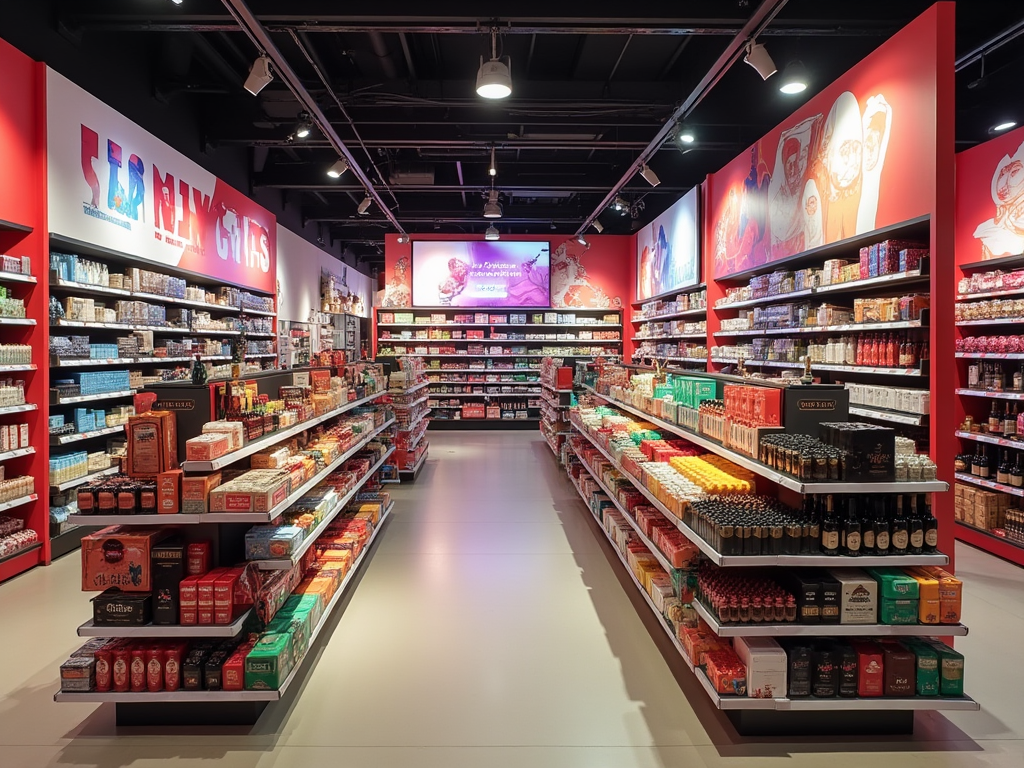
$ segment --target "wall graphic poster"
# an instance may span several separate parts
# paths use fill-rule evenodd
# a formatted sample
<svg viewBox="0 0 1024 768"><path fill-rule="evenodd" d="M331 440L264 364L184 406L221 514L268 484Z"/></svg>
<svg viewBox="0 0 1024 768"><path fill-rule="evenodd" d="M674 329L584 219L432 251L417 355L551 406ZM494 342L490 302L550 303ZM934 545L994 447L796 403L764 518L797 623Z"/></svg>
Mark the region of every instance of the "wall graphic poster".
<svg viewBox="0 0 1024 768"><path fill-rule="evenodd" d="M699 187L695 187L666 211L637 233L637 299L641 301L672 293L697 285L700 281L700 244Z"/></svg>
<svg viewBox="0 0 1024 768"><path fill-rule="evenodd" d="M738 158L711 177L710 212L714 276L724 277L928 213L935 194L935 15L922 16L807 103Z"/></svg>
<svg viewBox="0 0 1024 768"><path fill-rule="evenodd" d="M609 261L600 250L604 241L593 237L592 249L582 246L574 239L566 240L558 245L552 255L551 274L551 307L603 308L616 309L623 307L621 297L610 293L618 290L625 284L617 273L608 279L604 267Z"/></svg>
<svg viewBox="0 0 1024 768"><path fill-rule="evenodd" d="M972 262L1021 254L1024 250L1024 128L1020 128L958 154L956 173L956 246L958 263Z"/></svg>
<svg viewBox="0 0 1024 768"><path fill-rule="evenodd" d="M163 265L175 267L273 294L276 274L276 218L271 213L50 68L47 72L48 213L51 232Z"/></svg>
<svg viewBox="0 0 1024 768"><path fill-rule="evenodd" d="M491 307L550 307L549 272L549 244L545 241L414 241L412 252L412 297L414 306Z"/></svg>

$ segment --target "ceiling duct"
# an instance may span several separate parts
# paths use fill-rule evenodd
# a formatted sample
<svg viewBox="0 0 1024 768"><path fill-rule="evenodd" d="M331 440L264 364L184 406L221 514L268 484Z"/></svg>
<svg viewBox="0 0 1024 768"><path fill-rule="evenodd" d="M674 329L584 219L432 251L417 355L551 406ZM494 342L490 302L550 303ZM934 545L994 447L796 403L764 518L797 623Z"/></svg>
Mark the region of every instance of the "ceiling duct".
<svg viewBox="0 0 1024 768"><path fill-rule="evenodd" d="M426 166L395 169L389 175L389 183L396 186L407 186L411 185L422 186L433 186L435 178L435 172L433 167Z"/></svg>

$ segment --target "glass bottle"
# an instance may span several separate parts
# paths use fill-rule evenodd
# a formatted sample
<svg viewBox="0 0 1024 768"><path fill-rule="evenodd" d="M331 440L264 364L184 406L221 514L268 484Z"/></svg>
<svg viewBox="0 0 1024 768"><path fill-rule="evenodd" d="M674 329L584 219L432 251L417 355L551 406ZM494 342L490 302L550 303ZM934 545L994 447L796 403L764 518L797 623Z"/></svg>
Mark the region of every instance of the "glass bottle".
<svg viewBox="0 0 1024 768"><path fill-rule="evenodd" d="M821 526L821 532L822 552L827 555L838 556L840 549L840 527L838 518L835 514L833 508L833 498L831 494L826 497L826 511Z"/></svg>
<svg viewBox="0 0 1024 768"><path fill-rule="evenodd" d="M1002 453L1001 459L997 468L996 479L999 483L1009 484L1010 478L1010 469L1011 469L1008 451L1004 449Z"/></svg>
<svg viewBox="0 0 1024 768"><path fill-rule="evenodd" d="M877 498L875 502L873 527L874 537L875 554L881 556L885 556L889 554L890 550L890 524L889 517L886 510L886 503L884 498Z"/></svg>
<svg viewBox="0 0 1024 768"><path fill-rule="evenodd" d="M924 537L923 554L933 554L937 552L938 540L938 522L931 510L930 497L926 497L925 502L925 513L923 519Z"/></svg>
<svg viewBox="0 0 1024 768"><path fill-rule="evenodd" d="M1021 463L1021 455L1019 451L1016 455L1015 461L1010 471L1009 485L1019 488L1024 487L1024 468Z"/></svg>
<svg viewBox="0 0 1024 768"><path fill-rule="evenodd" d="M847 517L843 524L842 533L842 554L852 557L857 557L861 556L862 540L862 525L857 508L857 496L851 495L847 500Z"/></svg>
<svg viewBox="0 0 1024 768"><path fill-rule="evenodd" d="M911 507L908 519L909 541L908 553L914 555L918 555L922 554L924 545L924 522L921 508L924 504L923 495L911 497Z"/></svg>
<svg viewBox="0 0 1024 768"><path fill-rule="evenodd" d="M909 543L909 526L903 504L904 499L902 495L896 495L896 506L891 523L891 553L894 555L903 555L907 554Z"/></svg>
<svg viewBox="0 0 1024 768"><path fill-rule="evenodd" d="M994 398L993 399L988 421L988 432L994 434L1000 434L1002 430L1003 416L999 408L999 400Z"/></svg>
<svg viewBox="0 0 1024 768"><path fill-rule="evenodd" d="M1024 389L1024 362L1022 362L1017 370L1013 373L1012 384L1013 389L1018 392Z"/></svg>
<svg viewBox="0 0 1024 768"><path fill-rule="evenodd" d="M1015 401L1011 409L1008 404L1005 410L1003 422L1003 427L1002 431L1003 435L1008 437L1016 434L1016 430L1018 415L1018 405Z"/></svg>

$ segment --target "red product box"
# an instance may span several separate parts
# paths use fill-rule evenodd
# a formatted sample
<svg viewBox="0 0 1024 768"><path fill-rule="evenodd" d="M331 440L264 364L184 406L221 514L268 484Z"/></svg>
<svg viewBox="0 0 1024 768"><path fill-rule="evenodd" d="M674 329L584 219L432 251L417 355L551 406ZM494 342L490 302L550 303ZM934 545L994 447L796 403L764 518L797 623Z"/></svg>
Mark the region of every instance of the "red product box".
<svg viewBox="0 0 1024 768"><path fill-rule="evenodd" d="M188 544L186 571L188 576L197 576L205 574L209 569L211 544L207 541L201 541Z"/></svg>
<svg viewBox="0 0 1024 768"><path fill-rule="evenodd" d="M167 691L176 691L180 689L181 685L181 664L187 650L188 643L175 643L166 647L164 654L164 686Z"/></svg>
<svg viewBox="0 0 1024 768"><path fill-rule="evenodd" d="M223 574L225 569L215 569L198 578L197 597L197 623L201 625L214 624L215 604L215 583Z"/></svg>
<svg viewBox="0 0 1024 768"><path fill-rule="evenodd" d="M878 645L868 642L853 642L852 645L858 656L858 696L863 698L870 697L881 697L884 692L885 681L884 666L884 658L882 650Z"/></svg>
<svg viewBox="0 0 1024 768"><path fill-rule="evenodd" d="M174 533L174 528L134 528L127 526L112 526L82 538L82 591L103 591L113 586L128 592L151 592L151 548Z"/></svg>
<svg viewBox="0 0 1024 768"><path fill-rule="evenodd" d="M198 583L201 576L189 576L182 580L179 585L180 619L180 625L194 625L198 623Z"/></svg>
<svg viewBox="0 0 1024 768"><path fill-rule="evenodd" d="M147 648L141 644L132 647L130 653L130 669L129 676L131 692L142 692L146 690L146 662Z"/></svg>
<svg viewBox="0 0 1024 768"><path fill-rule="evenodd" d="M242 568L233 568L225 571L216 581L214 587L214 623L220 625L232 624L233 618L234 597L242 572Z"/></svg>
<svg viewBox="0 0 1024 768"><path fill-rule="evenodd" d="M176 514L180 512L181 485L183 473L181 469L176 469L161 473L157 478L158 496L158 513L163 514Z"/></svg>
<svg viewBox="0 0 1024 768"><path fill-rule="evenodd" d="M557 389L572 389L573 380L573 369L569 367L561 367L556 370L555 387Z"/></svg>

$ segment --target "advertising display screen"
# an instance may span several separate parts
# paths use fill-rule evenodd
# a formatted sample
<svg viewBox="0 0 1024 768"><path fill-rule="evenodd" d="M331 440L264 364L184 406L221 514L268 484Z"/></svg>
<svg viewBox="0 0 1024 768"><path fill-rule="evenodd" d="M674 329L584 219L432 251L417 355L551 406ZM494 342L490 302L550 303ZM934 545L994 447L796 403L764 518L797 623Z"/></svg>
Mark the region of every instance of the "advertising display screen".
<svg viewBox="0 0 1024 768"><path fill-rule="evenodd" d="M550 307L550 247L548 242L481 241L415 241L412 245L412 280L413 306L428 307Z"/></svg>
<svg viewBox="0 0 1024 768"><path fill-rule="evenodd" d="M698 208L699 188L695 187L655 220L640 230L637 235L637 254L638 264L637 299L642 301L697 285L700 280L700 236Z"/></svg>

